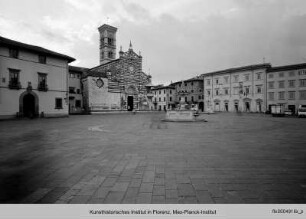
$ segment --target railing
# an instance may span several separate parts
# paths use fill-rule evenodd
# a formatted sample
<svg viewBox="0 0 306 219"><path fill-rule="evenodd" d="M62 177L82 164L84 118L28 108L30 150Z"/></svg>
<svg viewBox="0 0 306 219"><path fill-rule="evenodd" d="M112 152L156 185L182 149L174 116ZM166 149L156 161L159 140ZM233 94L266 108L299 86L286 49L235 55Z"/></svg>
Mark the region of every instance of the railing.
<svg viewBox="0 0 306 219"><path fill-rule="evenodd" d="M40 91L48 91L48 85L46 84L39 84L38 89Z"/></svg>
<svg viewBox="0 0 306 219"><path fill-rule="evenodd" d="M12 89L20 89L21 87L21 85L19 81L9 81L9 88Z"/></svg>

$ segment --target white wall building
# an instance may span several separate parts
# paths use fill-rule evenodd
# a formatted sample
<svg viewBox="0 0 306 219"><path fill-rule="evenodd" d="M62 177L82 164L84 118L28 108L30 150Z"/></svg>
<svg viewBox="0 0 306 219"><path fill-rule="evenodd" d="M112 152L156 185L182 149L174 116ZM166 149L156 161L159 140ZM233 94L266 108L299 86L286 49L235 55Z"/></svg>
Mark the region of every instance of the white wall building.
<svg viewBox="0 0 306 219"><path fill-rule="evenodd" d="M273 67L268 70L267 77L267 103L269 111L271 111L271 105L283 105L286 109L296 113L299 105L306 105L306 62L301 64L292 65Z"/></svg>
<svg viewBox="0 0 306 219"><path fill-rule="evenodd" d="M266 112L266 71L271 67L270 64L259 64L257 65L252 65L228 69L220 71L203 74L201 76L204 81L204 110L206 111L210 109L217 111L223 111L234 112L238 111L247 112Z"/></svg>
<svg viewBox="0 0 306 219"><path fill-rule="evenodd" d="M68 64L76 59L39 47L22 43L5 38L0 37L0 118L4 119L19 116L33 117L42 116L52 117L55 116L68 116Z"/></svg>
<svg viewBox="0 0 306 219"><path fill-rule="evenodd" d="M154 95L153 98L154 110L173 110L175 107L175 87L173 86L158 86L154 88L153 87L152 91Z"/></svg>

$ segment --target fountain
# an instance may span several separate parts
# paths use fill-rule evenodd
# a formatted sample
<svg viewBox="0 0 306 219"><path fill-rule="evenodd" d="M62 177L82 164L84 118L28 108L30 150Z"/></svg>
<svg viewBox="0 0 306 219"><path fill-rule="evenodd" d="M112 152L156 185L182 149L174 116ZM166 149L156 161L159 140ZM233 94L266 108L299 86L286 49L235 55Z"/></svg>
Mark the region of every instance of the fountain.
<svg viewBox="0 0 306 219"><path fill-rule="evenodd" d="M180 104L178 104L178 106L175 110L171 110L167 111L166 116L166 118L162 121L171 122L207 122L203 117L202 119L200 115L198 112L198 108L196 104L192 104L191 106L185 103L182 97Z"/></svg>

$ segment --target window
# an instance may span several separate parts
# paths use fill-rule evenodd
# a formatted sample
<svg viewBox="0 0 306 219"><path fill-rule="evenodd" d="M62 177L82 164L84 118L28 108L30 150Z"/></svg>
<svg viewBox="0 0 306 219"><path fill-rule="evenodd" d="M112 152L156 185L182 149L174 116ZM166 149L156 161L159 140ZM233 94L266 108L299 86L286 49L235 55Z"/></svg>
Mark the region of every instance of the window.
<svg viewBox="0 0 306 219"><path fill-rule="evenodd" d="M229 90L230 89L226 88L224 90L225 95L228 95L229 94Z"/></svg>
<svg viewBox="0 0 306 219"><path fill-rule="evenodd" d="M14 58L18 58L19 56L19 50L12 48L10 48L9 51L9 57Z"/></svg>
<svg viewBox="0 0 306 219"><path fill-rule="evenodd" d="M209 96L211 91L209 90L207 90L207 95Z"/></svg>
<svg viewBox="0 0 306 219"><path fill-rule="evenodd" d="M298 73L300 75L306 75L306 70L299 70Z"/></svg>
<svg viewBox="0 0 306 219"><path fill-rule="evenodd" d="M268 74L268 78L270 78L270 79L274 78L274 77L273 73L269 73L271 74Z"/></svg>
<svg viewBox="0 0 306 219"><path fill-rule="evenodd" d="M299 80L300 82L300 87L306 87L306 79L301 79Z"/></svg>
<svg viewBox="0 0 306 219"><path fill-rule="evenodd" d="M161 97L159 97L159 102L161 102Z"/></svg>
<svg viewBox="0 0 306 219"><path fill-rule="evenodd" d="M166 90L164 90L164 95L166 92Z"/></svg>
<svg viewBox="0 0 306 219"><path fill-rule="evenodd" d="M172 101L172 97L170 97L170 101Z"/></svg>
<svg viewBox="0 0 306 219"><path fill-rule="evenodd" d="M199 94L198 99L201 100L201 95L200 96Z"/></svg>
<svg viewBox="0 0 306 219"><path fill-rule="evenodd" d="M161 90L159 90L159 94L161 94Z"/></svg>
<svg viewBox="0 0 306 219"><path fill-rule="evenodd" d="M114 40L111 38L107 38L108 42L108 45L113 45Z"/></svg>
<svg viewBox="0 0 306 219"><path fill-rule="evenodd" d="M164 101L166 101L166 98L164 96Z"/></svg>
<svg viewBox="0 0 306 219"><path fill-rule="evenodd" d="M295 80L289 80L289 87L295 87Z"/></svg>
<svg viewBox="0 0 306 219"><path fill-rule="evenodd" d="M207 85L210 85L210 79L207 79L206 83L207 81Z"/></svg>
<svg viewBox="0 0 306 219"><path fill-rule="evenodd" d="M80 94L80 89L77 89L77 94Z"/></svg>
<svg viewBox="0 0 306 219"><path fill-rule="evenodd" d="M80 108L81 106L81 100L76 100L75 105L75 107Z"/></svg>
<svg viewBox="0 0 306 219"><path fill-rule="evenodd" d="M249 81L249 74L244 75L245 77L245 81Z"/></svg>
<svg viewBox="0 0 306 219"><path fill-rule="evenodd" d="M250 92L250 88L249 87L245 87L245 95L248 95Z"/></svg>
<svg viewBox="0 0 306 219"><path fill-rule="evenodd" d="M46 64L46 56L44 55L39 55L38 58L39 63Z"/></svg>
<svg viewBox="0 0 306 219"><path fill-rule="evenodd" d="M285 98L285 92L283 91L281 92L279 92L279 100L284 100Z"/></svg>
<svg viewBox="0 0 306 219"><path fill-rule="evenodd" d="M280 72L279 75L279 77L284 77L284 72Z"/></svg>
<svg viewBox="0 0 306 219"><path fill-rule="evenodd" d="M78 79L79 78L82 76L79 74L76 75Z"/></svg>
<svg viewBox="0 0 306 219"><path fill-rule="evenodd" d="M260 85L261 86L256 86L256 93L261 94L262 92L262 86Z"/></svg>
<svg viewBox="0 0 306 219"><path fill-rule="evenodd" d="M11 89L20 89L21 87L19 80L19 76L20 70L14 69L9 69L9 78L10 76L9 87Z"/></svg>
<svg viewBox="0 0 306 219"><path fill-rule="evenodd" d="M270 100L274 100L274 92L270 92L268 93L269 99Z"/></svg>
<svg viewBox="0 0 306 219"><path fill-rule="evenodd" d="M55 101L55 108L58 109L62 109L63 108L62 103L62 98L56 98Z"/></svg>
<svg viewBox="0 0 306 219"><path fill-rule="evenodd" d="M218 85L219 83L219 79L217 79L219 78L215 79L215 84Z"/></svg>
<svg viewBox="0 0 306 219"><path fill-rule="evenodd" d="M270 89L274 89L274 82L268 82L268 88Z"/></svg>
<svg viewBox="0 0 306 219"><path fill-rule="evenodd" d="M295 72L294 71L290 71L289 73L289 77L291 77L295 76Z"/></svg>
<svg viewBox="0 0 306 219"><path fill-rule="evenodd" d="M300 100L306 100L306 90L302 90L304 91L299 91L300 96Z"/></svg>
<svg viewBox="0 0 306 219"><path fill-rule="evenodd" d="M295 98L295 91L289 91L288 94L289 94L289 98L290 100L294 100Z"/></svg>
<svg viewBox="0 0 306 219"><path fill-rule="evenodd" d="M195 90L191 90L191 93L195 92L193 91Z"/></svg>
<svg viewBox="0 0 306 219"><path fill-rule="evenodd" d="M239 75L234 75L234 82L238 82L239 80Z"/></svg>
<svg viewBox="0 0 306 219"><path fill-rule="evenodd" d="M172 94L172 90L170 90L170 94Z"/></svg>
<svg viewBox="0 0 306 219"><path fill-rule="evenodd" d="M192 102L194 102L194 96L192 96L191 99Z"/></svg>
<svg viewBox="0 0 306 219"><path fill-rule="evenodd" d="M257 73L256 75L256 79L259 80L261 80L261 76L262 74L261 73Z"/></svg>
<svg viewBox="0 0 306 219"><path fill-rule="evenodd" d="M225 76L224 79L225 83L228 84L229 80L228 81L229 77L230 76Z"/></svg>
<svg viewBox="0 0 306 219"><path fill-rule="evenodd" d="M48 90L47 83L47 74L42 73L38 73L38 90L41 91L46 91Z"/></svg>
<svg viewBox="0 0 306 219"><path fill-rule="evenodd" d="M71 73L70 74L70 78L75 78L75 74Z"/></svg>
<svg viewBox="0 0 306 219"><path fill-rule="evenodd" d="M193 82L191 82L192 87L193 86Z"/></svg>
<svg viewBox="0 0 306 219"><path fill-rule="evenodd" d="M284 88L284 81L279 81L279 88Z"/></svg>
<svg viewBox="0 0 306 219"><path fill-rule="evenodd" d="M187 103L188 102L188 98L186 96L185 98L185 102Z"/></svg>
<svg viewBox="0 0 306 219"><path fill-rule="evenodd" d="M219 93L219 90L217 89L216 88L215 93L218 97Z"/></svg>
<svg viewBox="0 0 306 219"><path fill-rule="evenodd" d="M111 52L108 52L108 56L109 58L113 58L113 52L109 51Z"/></svg>
<svg viewBox="0 0 306 219"><path fill-rule="evenodd" d="M69 93L70 93L74 94L75 92L75 87L69 87Z"/></svg>

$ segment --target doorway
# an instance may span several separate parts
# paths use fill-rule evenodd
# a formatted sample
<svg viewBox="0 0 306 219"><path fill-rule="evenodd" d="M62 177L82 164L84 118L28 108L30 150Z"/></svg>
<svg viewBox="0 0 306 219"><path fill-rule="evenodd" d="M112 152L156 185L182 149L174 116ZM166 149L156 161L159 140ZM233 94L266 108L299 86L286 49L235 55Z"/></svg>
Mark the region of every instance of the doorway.
<svg viewBox="0 0 306 219"><path fill-rule="evenodd" d="M205 103L201 102L199 104L199 110L203 112L204 110L204 104Z"/></svg>
<svg viewBox="0 0 306 219"><path fill-rule="evenodd" d="M295 110L296 112L295 105L288 105L288 110L289 110L293 113L291 114L296 114Z"/></svg>
<svg viewBox="0 0 306 219"><path fill-rule="evenodd" d="M26 94L23 98L23 115L26 117L32 118L36 116L37 114L35 110L35 97L31 94L30 93Z"/></svg>
<svg viewBox="0 0 306 219"><path fill-rule="evenodd" d="M236 101L234 105L235 107L235 111L238 112L239 110L239 106L237 102Z"/></svg>
<svg viewBox="0 0 306 219"><path fill-rule="evenodd" d="M228 103L226 101L225 106L225 111L228 112Z"/></svg>
<svg viewBox="0 0 306 219"><path fill-rule="evenodd" d="M245 102L245 110L246 112L250 112L250 103L249 102Z"/></svg>
<svg viewBox="0 0 306 219"><path fill-rule="evenodd" d="M128 106L126 107L128 107L128 111L133 111L133 107L134 109L133 104L134 106L133 101L133 96L128 96L127 102Z"/></svg>

